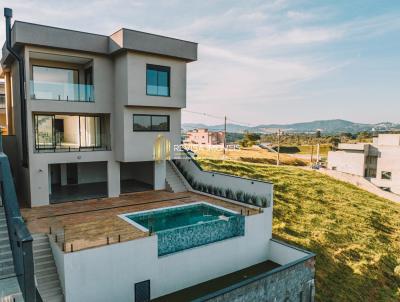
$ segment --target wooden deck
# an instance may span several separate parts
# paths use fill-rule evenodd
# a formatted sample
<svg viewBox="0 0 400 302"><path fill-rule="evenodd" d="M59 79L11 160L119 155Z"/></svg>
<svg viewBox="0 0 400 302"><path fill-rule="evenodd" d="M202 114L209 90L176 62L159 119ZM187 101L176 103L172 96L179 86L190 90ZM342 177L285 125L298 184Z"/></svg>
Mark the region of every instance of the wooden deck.
<svg viewBox="0 0 400 302"><path fill-rule="evenodd" d="M141 238L150 235L138 229L121 219L117 215L125 213L147 210L190 203L200 201L204 201L249 215L253 215L259 212L254 209L202 195L190 192L176 193L172 193L165 191L148 191L146 192L134 193L122 195L117 198L107 198L83 201L78 201L39 207L21 209L22 214L31 233L51 233L55 238L57 234L57 241L65 252L69 252Z"/></svg>

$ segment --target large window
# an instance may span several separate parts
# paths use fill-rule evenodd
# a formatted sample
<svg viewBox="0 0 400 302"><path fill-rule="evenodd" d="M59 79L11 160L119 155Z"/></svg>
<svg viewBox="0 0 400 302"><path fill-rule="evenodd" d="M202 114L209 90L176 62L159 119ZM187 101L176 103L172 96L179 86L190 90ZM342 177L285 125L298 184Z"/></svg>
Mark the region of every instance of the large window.
<svg viewBox="0 0 400 302"><path fill-rule="evenodd" d="M169 115L150 115L134 114L133 117L133 131L169 131L170 129Z"/></svg>
<svg viewBox="0 0 400 302"><path fill-rule="evenodd" d="M104 126L105 118L101 116L89 116L67 115L34 115L35 131L35 150L42 150L48 149L59 150L64 150L74 151L88 148L90 149L103 147L102 140L102 124Z"/></svg>
<svg viewBox="0 0 400 302"><path fill-rule="evenodd" d="M170 96L170 67L162 66L147 64L147 71L146 75L147 81L147 87L146 89L147 95L158 96Z"/></svg>

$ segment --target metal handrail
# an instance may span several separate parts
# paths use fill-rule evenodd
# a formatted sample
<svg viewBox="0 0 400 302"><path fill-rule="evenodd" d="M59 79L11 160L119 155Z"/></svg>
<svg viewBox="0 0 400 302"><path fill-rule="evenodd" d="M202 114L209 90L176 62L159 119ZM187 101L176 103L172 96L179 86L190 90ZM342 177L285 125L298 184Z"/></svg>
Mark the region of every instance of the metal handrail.
<svg viewBox="0 0 400 302"><path fill-rule="evenodd" d="M21 215L18 202L13 179L8 158L3 152L2 147L2 138L0 134L0 192L5 213L11 248L14 262L15 271L23 297L25 302L36 302L36 288L34 280L34 268L32 244L33 239Z"/></svg>

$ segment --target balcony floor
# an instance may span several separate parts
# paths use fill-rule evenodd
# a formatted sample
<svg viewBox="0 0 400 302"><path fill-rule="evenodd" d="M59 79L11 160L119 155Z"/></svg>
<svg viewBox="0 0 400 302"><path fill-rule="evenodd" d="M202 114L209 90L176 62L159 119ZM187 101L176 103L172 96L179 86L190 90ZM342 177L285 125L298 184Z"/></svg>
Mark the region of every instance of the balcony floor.
<svg viewBox="0 0 400 302"><path fill-rule="evenodd" d="M148 236L148 233L141 231L117 216L120 214L153 209L170 206L180 205L200 201L204 201L249 215L257 214L258 210L213 198L190 192L174 193L161 190L124 194L116 198L111 198L95 199L82 201L68 202L32 208L25 208L21 209L22 214L31 233L50 233L50 227L53 234L59 234L58 238L65 252L75 251L88 248L131 240Z"/></svg>

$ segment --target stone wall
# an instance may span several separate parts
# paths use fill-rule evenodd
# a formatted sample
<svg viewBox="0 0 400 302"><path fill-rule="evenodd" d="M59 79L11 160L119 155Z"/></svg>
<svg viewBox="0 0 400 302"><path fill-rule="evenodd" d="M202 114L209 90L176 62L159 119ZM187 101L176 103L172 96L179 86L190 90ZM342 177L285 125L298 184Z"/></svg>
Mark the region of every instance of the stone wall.
<svg viewBox="0 0 400 302"><path fill-rule="evenodd" d="M218 302L223 302L227 301L232 302L251 302L255 301L272 302L313 302L315 293L314 281L315 271L314 265L316 260L313 257L284 269L271 274L267 274L264 278L259 279L245 285L229 291L211 299L207 299L207 301Z"/></svg>

